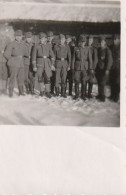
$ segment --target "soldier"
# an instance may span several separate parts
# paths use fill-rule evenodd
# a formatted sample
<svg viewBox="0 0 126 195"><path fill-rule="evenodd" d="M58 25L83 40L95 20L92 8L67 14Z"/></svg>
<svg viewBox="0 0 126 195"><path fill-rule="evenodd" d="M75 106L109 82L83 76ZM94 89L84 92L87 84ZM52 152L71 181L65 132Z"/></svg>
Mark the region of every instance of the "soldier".
<svg viewBox="0 0 126 195"><path fill-rule="evenodd" d="M69 95L72 96L73 80L72 75L71 65L70 64L70 69L67 74L67 79L69 83ZM73 53L71 51L72 49L70 44L72 40L71 36L70 35L66 35L66 44L69 48L71 53Z"/></svg>
<svg viewBox="0 0 126 195"><path fill-rule="evenodd" d="M41 32L39 35L40 41L41 43L34 46L32 53L32 63L34 68L32 69L37 72L38 81L40 85L40 96L43 96L44 94L44 85L45 83L45 88L46 92L45 95L49 98L51 98L50 89L50 77L52 76L52 72L51 69L53 65L52 65L54 61L54 55L51 47L48 43L47 45L47 35L45 33Z"/></svg>
<svg viewBox="0 0 126 195"><path fill-rule="evenodd" d="M54 48L54 52L56 61L55 63L56 71L56 85L55 83L56 91L56 95L59 96L59 86L61 80L61 96L65 98L66 98L66 83L67 71L70 70L71 61L71 57L70 48L66 46L65 41L65 36L62 34L59 35L60 43L60 44L55 46Z"/></svg>
<svg viewBox="0 0 126 195"><path fill-rule="evenodd" d="M54 36L52 31L48 31L47 34L47 43L51 46L52 50L54 49L53 46L54 46L52 41L53 41ZM55 69L52 70L51 84L51 94L54 95L55 82L55 78L56 74L55 73Z"/></svg>
<svg viewBox="0 0 126 195"><path fill-rule="evenodd" d="M72 71L73 69L75 73L74 77L75 83L75 95L74 99L80 98L79 97L79 85L81 81L81 89L82 87L81 94L81 98L84 100L86 100L85 94L86 88L86 83L88 79L88 70L92 71L93 73L92 66L92 59L91 54L89 49L86 45L87 40L86 36L82 35L84 36L81 35L78 42L78 47L75 47L74 53L72 61Z"/></svg>
<svg viewBox="0 0 126 195"><path fill-rule="evenodd" d="M98 85L98 96L96 98L100 101L104 102L105 100L105 86L108 79L109 73L113 62L112 55L111 51L107 45L105 36L100 38L100 43L101 45L99 49L98 50L98 64L96 70L96 74Z"/></svg>
<svg viewBox="0 0 126 195"><path fill-rule="evenodd" d="M95 71L98 61L98 58L97 51L96 47L93 46L94 38L93 36L89 36L88 43L89 48L92 58L92 62L93 70ZM89 79L87 83L88 87L88 98L92 98L91 92L92 94L93 83L95 79L95 72L89 71ZM87 86L86 87L87 89Z"/></svg>
<svg viewBox="0 0 126 195"><path fill-rule="evenodd" d="M34 91L33 86L31 81L32 77L30 68L31 69L30 65L31 67L31 52L33 45L31 41L32 41L32 33L30 32L26 32L25 37L25 42L24 47L25 45L24 60L24 77L25 75L24 81L26 89L26 93L29 94L30 92L33 93L33 89Z"/></svg>
<svg viewBox="0 0 126 195"><path fill-rule="evenodd" d="M5 51L4 55L7 60L7 64L9 68L9 73L10 77L9 84L9 96L12 97L13 95L13 91L15 83L16 78L17 80L19 92L19 95L24 95L23 91L24 77L24 59L23 61L24 53L24 43L22 42L22 38L23 34L21 30L17 30L15 33L15 40L8 45Z"/></svg>
<svg viewBox="0 0 126 195"><path fill-rule="evenodd" d="M111 94L110 99L116 102L118 101L120 92L120 37L119 35L115 35L114 38L114 43L112 51L113 59L113 63L110 73L110 80L111 90Z"/></svg>
<svg viewBox="0 0 126 195"><path fill-rule="evenodd" d="M6 60L3 54L4 54L4 48L1 46L3 46L1 43L0 48L0 85L1 83L0 88L0 96L2 94L6 94L7 92L7 85L8 73L8 69L6 64Z"/></svg>

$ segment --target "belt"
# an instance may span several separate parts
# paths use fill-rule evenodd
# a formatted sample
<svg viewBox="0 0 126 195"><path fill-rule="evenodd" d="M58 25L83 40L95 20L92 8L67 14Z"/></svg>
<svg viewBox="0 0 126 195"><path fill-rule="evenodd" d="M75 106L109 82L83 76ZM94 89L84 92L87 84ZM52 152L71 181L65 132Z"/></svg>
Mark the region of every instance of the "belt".
<svg viewBox="0 0 126 195"><path fill-rule="evenodd" d="M36 57L41 59L43 58L45 59L50 57L46 56L43 56L41 57Z"/></svg>
<svg viewBox="0 0 126 195"><path fill-rule="evenodd" d="M66 58L57 58L56 60L64 61L68 59Z"/></svg>
<svg viewBox="0 0 126 195"><path fill-rule="evenodd" d="M24 56L16 56L12 55L12 57L17 57L22 58Z"/></svg>
<svg viewBox="0 0 126 195"><path fill-rule="evenodd" d="M25 58L29 58L30 60L30 56L24 56Z"/></svg>

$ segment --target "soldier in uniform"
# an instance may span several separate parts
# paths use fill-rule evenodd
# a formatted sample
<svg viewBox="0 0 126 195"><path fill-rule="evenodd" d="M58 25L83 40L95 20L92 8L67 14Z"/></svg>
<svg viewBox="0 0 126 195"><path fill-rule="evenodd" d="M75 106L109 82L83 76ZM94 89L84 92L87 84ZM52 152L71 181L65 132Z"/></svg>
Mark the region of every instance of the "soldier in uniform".
<svg viewBox="0 0 126 195"><path fill-rule="evenodd" d="M33 92L33 88L31 80L31 76L30 72L31 72L30 70L31 66L30 68L31 64L31 52L33 45L31 41L32 41L32 33L30 32L26 32L25 36L25 40L24 47L25 45L24 59L24 78L25 76L24 81L26 89L26 93L29 94L31 91L31 93Z"/></svg>
<svg viewBox="0 0 126 195"><path fill-rule="evenodd" d="M96 47L93 46L94 38L93 36L89 36L88 43L89 48L92 58L92 66L94 71L95 71L98 61L98 58L97 51ZM87 94L88 98L92 98L91 92L92 94L93 83L95 79L95 72L92 71L89 71L88 75L89 73L89 79L87 83L88 87L88 96ZM86 87L87 89L87 86Z"/></svg>
<svg viewBox="0 0 126 195"><path fill-rule="evenodd" d="M70 69L67 74L67 80L69 83L69 95L72 96L73 80L71 67L70 65ZM72 50L71 52L72 48L70 44L72 40L71 36L70 35L66 35L66 44L69 48L72 55Z"/></svg>
<svg viewBox="0 0 126 195"><path fill-rule="evenodd" d="M98 50L98 64L96 70L96 74L98 85L98 96L96 98L100 101L104 102L105 100L105 86L108 79L109 73L113 62L112 55L111 51L107 45L105 36L100 38L100 43L101 45L99 49Z"/></svg>
<svg viewBox="0 0 126 195"><path fill-rule="evenodd" d="M86 45L87 40L86 36L82 35L84 36L81 35L78 42L78 47L75 47L74 53L72 61L72 70L74 70L75 89L75 95L74 99L80 98L79 97L79 85L81 82L81 98L84 100L86 100L85 94L86 88L86 83L88 79L88 70L93 71L92 63L92 59L91 54L89 49Z"/></svg>
<svg viewBox="0 0 126 195"><path fill-rule="evenodd" d="M53 49L54 44L53 46L53 40L54 36L52 31L48 31L47 34L47 42L50 46L52 49L53 51L54 47ZM51 94L54 95L55 81L55 77L56 73L55 75L55 69L52 70L52 75L50 79L51 79Z"/></svg>
<svg viewBox="0 0 126 195"><path fill-rule="evenodd" d="M6 60L3 54L4 54L4 49L2 44L0 44L0 96L2 94L6 94L7 92L7 85L8 73L8 69L6 64Z"/></svg>
<svg viewBox="0 0 126 195"><path fill-rule="evenodd" d="M9 96L12 97L13 95L13 91L15 83L16 78L17 80L19 92L19 95L24 95L23 91L24 77L24 58L23 60L24 54L24 43L22 42L22 38L23 34L21 30L17 30L15 33L15 40L8 45L7 45L6 49L4 53L4 55L7 60L7 64L9 68L9 73L10 77L9 84Z"/></svg>
<svg viewBox="0 0 126 195"><path fill-rule="evenodd" d="M112 51L113 59L113 63L110 74L110 80L111 90L111 94L110 99L113 101L117 102L119 98L120 90L120 37L119 35L115 35L114 38L114 43Z"/></svg>
<svg viewBox="0 0 126 195"><path fill-rule="evenodd" d="M56 85L55 83L56 91L56 95L59 96L59 87L61 81L61 96L65 98L66 98L66 83L67 71L71 70L70 69L71 61L71 57L70 48L66 46L65 41L65 36L62 34L59 35L60 43L60 44L55 46L54 49L55 58L56 62L55 61L56 75Z"/></svg>
<svg viewBox="0 0 126 195"><path fill-rule="evenodd" d="M39 35L40 41L41 43L34 46L32 53L32 63L34 68L32 69L37 72L38 81L40 85L40 96L42 96L44 95L44 91L47 90L46 91L45 95L49 98L51 98L50 89L50 78L52 75L52 69L51 71L54 61L54 54L50 45L48 44L47 43L47 35L45 33L41 32ZM45 90L44 89L44 83L45 85Z"/></svg>

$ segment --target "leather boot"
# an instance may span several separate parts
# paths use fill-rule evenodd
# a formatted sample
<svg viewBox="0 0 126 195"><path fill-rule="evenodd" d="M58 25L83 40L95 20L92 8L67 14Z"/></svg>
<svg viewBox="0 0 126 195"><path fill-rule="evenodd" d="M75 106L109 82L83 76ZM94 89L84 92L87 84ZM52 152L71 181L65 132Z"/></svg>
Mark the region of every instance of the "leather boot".
<svg viewBox="0 0 126 195"><path fill-rule="evenodd" d="M44 95L44 91L40 91L40 96L43 97Z"/></svg>
<svg viewBox="0 0 126 195"><path fill-rule="evenodd" d="M26 93L29 94L30 93L29 86L28 84L25 84L26 89Z"/></svg>
<svg viewBox="0 0 126 195"><path fill-rule="evenodd" d="M93 84L91 83L89 83L88 93L88 97L89 99L92 98L92 94L91 96Z"/></svg>
<svg viewBox="0 0 126 195"><path fill-rule="evenodd" d="M75 83L75 94L74 99L78 99L79 97L79 83Z"/></svg>
<svg viewBox="0 0 126 195"><path fill-rule="evenodd" d="M82 84L82 92L81 97L85 102L86 98L86 85L84 84Z"/></svg>
<svg viewBox="0 0 126 195"><path fill-rule="evenodd" d="M9 88L9 97L12 97L13 95L13 89L11 88Z"/></svg>
<svg viewBox="0 0 126 195"><path fill-rule="evenodd" d="M67 97L66 94L65 86L66 85L62 84L61 89L61 96L65 98Z"/></svg>
<svg viewBox="0 0 126 195"><path fill-rule="evenodd" d="M47 98L51 98L51 96L50 92L46 92L46 96Z"/></svg>
<svg viewBox="0 0 126 195"><path fill-rule="evenodd" d="M57 87L55 88L56 92L56 96L59 96L59 87Z"/></svg>
<svg viewBox="0 0 126 195"><path fill-rule="evenodd" d="M23 91L23 86L19 86L19 96L22 95L20 96L25 96L24 92Z"/></svg>

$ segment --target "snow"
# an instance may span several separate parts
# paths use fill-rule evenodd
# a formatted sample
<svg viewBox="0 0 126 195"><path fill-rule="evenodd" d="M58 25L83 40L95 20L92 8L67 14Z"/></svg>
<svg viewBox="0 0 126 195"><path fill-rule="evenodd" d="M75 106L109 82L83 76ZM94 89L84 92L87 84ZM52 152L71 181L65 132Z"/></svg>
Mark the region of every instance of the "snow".
<svg viewBox="0 0 126 195"><path fill-rule="evenodd" d="M94 98L85 102L81 99L77 100L73 100L69 95L67 98L57 97L53 97L50 99L43 97L28 95L24 97L18 96L17 88L15 90L14 97L10 98L7 96L1 96L0 99L0 124L6 124L29 125L44 125L48 126L53 125L74 126L107 127L118 127L120 124L120 106L119 102L117 103L112 102L107 98L105 103L99 102ZM95 96L97 93L97 85L95 85L93 89L93 95ZM110 94L110 90L108 86L106 89L106 95L109 96Z"/></svg>

